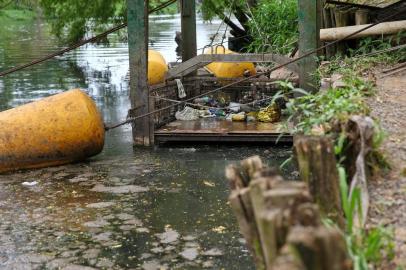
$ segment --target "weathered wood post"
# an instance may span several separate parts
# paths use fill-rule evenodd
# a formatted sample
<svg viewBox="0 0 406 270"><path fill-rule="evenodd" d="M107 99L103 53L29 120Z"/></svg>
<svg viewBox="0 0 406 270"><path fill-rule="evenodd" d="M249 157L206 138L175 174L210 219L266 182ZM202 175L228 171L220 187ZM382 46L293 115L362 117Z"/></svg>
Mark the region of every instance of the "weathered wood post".
<svg viewBox="0 0 406 270"><path fill-rule="evenodd" d="M148 63L148 0L127 0L128 34L129 57L130 67L130 88L131 112L131 116L137 117L146 114L150 111L147 79ZM151 122L149 117L143 117L132 123L133 139L135 145L150 146L153 142L153 128L150 127Z"/></svg>
<svg viewBox="0 0 406 270"><path fill-rule="evenodd" d="M298 0L299 4L298 14L299 24L299 56L300 56L319 47L320 41L321 9L321 0ZM313 76L318 68L317 54L314 54L305 58L299 62L299 83L300 87L308 91L317 91L317 86Z"/></svg>
<svg viewBox="0 0 406 270"><path fill-rule="evenodd" d="M181 20L182 42L182 60L183 62L192 58L196 56L197 54L196 31L196 12L195 1L191 0L181 0Z"/></svg>
<svg viewBox="0 0 406 270"><path fill-rule="evenodd" d="M314 199L318 204L322 213L336 222L340 227L344 227L344 223L339 186L339 178L338 171L336 167L336 161L333 143L330 138L319 136L304 136L298 135L294 137L294 151L298 164L301 179L308 184L309 190Z"/></svg>
<svg viewBox="0 0 406 270"><path fill-rule="evenodd" d="M326 227L322 224L318 206L313 201L306 184L302 182L286 181L279 175L277 170L269 168L257 156L241 161L240 166L231 165L226 168L226 177L229 181L231 190L229 201L238 221L241 232L247 241L247 245L253 255L257 270L302 270L306 269L329 270L348 270L353 268L348 255L345 238L339 229Z"/></svg>

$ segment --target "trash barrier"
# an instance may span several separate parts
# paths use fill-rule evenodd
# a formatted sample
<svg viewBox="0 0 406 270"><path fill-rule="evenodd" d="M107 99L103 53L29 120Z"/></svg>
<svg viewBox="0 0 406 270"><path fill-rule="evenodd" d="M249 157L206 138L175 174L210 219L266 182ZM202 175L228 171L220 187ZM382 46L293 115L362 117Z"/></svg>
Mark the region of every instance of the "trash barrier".
<svg viewBox="0 0 406 270"><path fill-rule="evenodd" d="M256 74L256 70L254 64L251 62L240 62L236 63L218 62L213 62L205 67L218 78L240 78L246 76L251 76ZM236 53L223 47L224 46L216 46L214 47L206 48L203 53L206 54L232 54Z"/></svg>
<svg viewBox="0 0 406 270"><path fill-rule="evenodd" d="M153 50L148 50L148 84L151 85L162 83L165 81L165 77L168 70L168 66L166 61L162 55L162 54L157 51Z"/></svg>
<svg viewBox="0 0 406 270"><path fill-rule="evenodd" d="M103 148L105 132L102 118L93 100L81 90L75 89L12 109L0 112L0 173L14 170L46 167L65 164L83 160L101 152Z"/></svg>

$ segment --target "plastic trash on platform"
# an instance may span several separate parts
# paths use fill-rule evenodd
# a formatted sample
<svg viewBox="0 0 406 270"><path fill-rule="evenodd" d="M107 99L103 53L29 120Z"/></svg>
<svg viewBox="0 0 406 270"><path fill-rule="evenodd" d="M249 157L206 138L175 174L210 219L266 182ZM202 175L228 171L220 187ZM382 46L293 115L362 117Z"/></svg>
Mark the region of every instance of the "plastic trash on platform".
<svg viewBox="0 0 406 270"><path fill-rule="evenodd" d="M272 104L260 110L257 115L258 121L262 122L266 122L270 123L277 122L280 120L281 115L281 111L277 104L275 103Z"/></svg>
<svg viewBox="0 0 406 270"><path fill-rule="evenodd" d="M188 121L195 120L199 119L200 113L200 111L187 106L181 111L176 112L175 117L177 120L184 121Z"/></svg>

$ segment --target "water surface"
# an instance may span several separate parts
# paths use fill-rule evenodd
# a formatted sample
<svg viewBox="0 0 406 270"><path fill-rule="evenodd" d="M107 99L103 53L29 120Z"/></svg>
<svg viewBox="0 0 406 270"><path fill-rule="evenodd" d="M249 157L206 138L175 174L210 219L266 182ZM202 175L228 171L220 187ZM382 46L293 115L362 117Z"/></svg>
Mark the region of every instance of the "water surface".
<svg viewBox="0 0 406 270"><path fill-rule="evenodd" d="M288 149L272 149L268 147L186 146L180 147L132 148L130 126L125 126L107 133L105 150L99 155L82 163L51 168L0 175L0 269L58 269L80 265L101 269L253 269L251 258L238 231L238 227L227 203L228 189L223 173L226 165L255 154L262 156L272 165L278 165L290 154ZM80 88L87 92L97 103L106 123L113 123L125 118L129 107L128 84L124 79L128 70L127 44L114 36L109 45L89 45L40 65L0 78L0 111L74 88ZM4 70L35 59L60 48L57 41L48 32L46 24L40 20L32 22L9 20L7 24L1 26L0 39L0 69ZM167 61L176 61L174 35L180 28L179 16L171 17L158 16L151 19L150 32L150 46L162 52ZM209 25L198 20L198 47L202 47L209 42L209 38L219 27L218 20Z"/></svg>

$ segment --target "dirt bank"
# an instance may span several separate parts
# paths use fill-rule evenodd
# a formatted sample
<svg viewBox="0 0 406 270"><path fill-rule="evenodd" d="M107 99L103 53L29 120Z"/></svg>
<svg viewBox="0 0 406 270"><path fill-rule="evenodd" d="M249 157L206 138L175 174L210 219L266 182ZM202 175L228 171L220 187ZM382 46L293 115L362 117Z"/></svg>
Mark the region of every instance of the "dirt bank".
<svg viewBox="0 0 406 270"><path fill-rule="evenodd" d="M406 162L406 71L395 75L384 78L380 78L381 74L377 74L377 94L368 101L372 111L372 116L380 120L383 127L387 133L387 137L384 143L383 148L391 164L392 168L390 172L371 181L369 186L371 199L370 218L371 223L387 225L394 228L395 232L396 248L396 258L393 263L384 268L393 269L396 267L392 264L406 268Z"/></svg>

